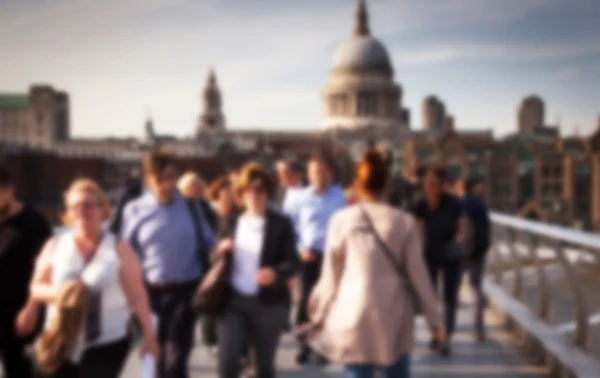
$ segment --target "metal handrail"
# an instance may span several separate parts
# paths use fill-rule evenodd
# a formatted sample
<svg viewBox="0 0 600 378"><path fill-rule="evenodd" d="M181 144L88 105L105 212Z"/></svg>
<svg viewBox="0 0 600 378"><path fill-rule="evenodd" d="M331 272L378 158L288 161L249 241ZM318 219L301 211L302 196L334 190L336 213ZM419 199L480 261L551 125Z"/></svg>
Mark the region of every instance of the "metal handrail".
<svg viewBox="0 0 600 378"><path fill-rule="evenodd" d="M525 219L519 217L496 213L491 213L491 219L493 223L527 232L552 239L593 249L600 249L600 234L576 230L568 228Z"/></svg>
<svg viewBox="0 0 600 378"><path fill-rule="evenodd" d="M503 275L508 271L512 271L514 275L514 286L511 294L519 301L523 301L523 258L529 258L529 265L535 268L539 290L539 299L537 305L537 314L545 321L549 321L552 304L548 279L545 269L548 260L540 258L540 254L546 253L550 247L554 254L554 262L560 266L564 273L574 302L576 328L574 336L574 343L579 347L588 351L591 344L590 304L584 292L584 284L580 276L576 274L574 261L568 258L569 246L573 246L578 254L592 253L600 256L600 234L578 231L559 226L542 223L504 214L492 213L491 218L493 229L493 243L490 250L495 257L498 265L494 271L496 280L500 285L504 280ZM516 243L524 241L527 246L527 253L523 255L516 252ZM508 249L508 255L501 255L500 250L501 245ZM510 260L510 264L504 268L507 256Z"/></svg>

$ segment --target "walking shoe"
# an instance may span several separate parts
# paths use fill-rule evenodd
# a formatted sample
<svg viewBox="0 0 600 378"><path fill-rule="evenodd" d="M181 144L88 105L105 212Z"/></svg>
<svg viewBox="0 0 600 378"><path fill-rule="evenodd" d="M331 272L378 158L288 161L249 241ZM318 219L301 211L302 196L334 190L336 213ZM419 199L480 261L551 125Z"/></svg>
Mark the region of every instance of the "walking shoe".
<svg viewBox="0 0 600 378"><path fill-rule="evenodd" d="M302 348L298 353L296 356L296 361L298 365L306 365L308 362L310 355L310 350L307 348Z"/></svg>
<svg viewBox="0 0 600 378"><path fill-rule="evenodd" d="M478 330L474 333L476 333L476 341L480 343L485 342L486 338L486 335L484 330Z"/></svg>
<svg viewBox="0 0 600 378"><path fill-rule="evenodd" d="M449 344L447 343L442 345L441 345L439 349L440 354L442 357L449 358L451 355L451 349Z"/></svg>
<svg viewBox="0 0 600 378"><path fill-rule="evenodd" d="M434 351L438 349L440 345L439 344L438 340L432 337L429 343L429 349L432 351Z"/></svg>
<svg viewBox="0 0 600 378"><path fill-rule="evenodd" d="M319 355L318 354L316 361L317 365L321 367L327 366L329 364L329 360L323 356Z"/></svg>

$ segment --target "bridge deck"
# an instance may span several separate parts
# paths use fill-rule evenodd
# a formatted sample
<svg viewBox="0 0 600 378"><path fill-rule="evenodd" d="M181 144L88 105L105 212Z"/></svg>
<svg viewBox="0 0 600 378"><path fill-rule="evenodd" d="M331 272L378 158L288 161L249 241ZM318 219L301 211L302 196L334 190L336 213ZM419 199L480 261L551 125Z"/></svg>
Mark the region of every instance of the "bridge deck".
<svg viewBox="0 0 600 378"><path fill-rule="evenodd" d="M432 378L436 377L455 378L482 377L491 378L524 378L547 377L545 370L532 364L521 356L510 340L508 336L495 321L488 316L488 341L481 344L475 343L471 330L471 312L467 306L460 310L458 330L453 341L453 356L449 359L444 359L429 352L427 346L429 336L424 323L419 318L417 336L417 346L413 354L413 378ZM325 369L321 370L313 366L299 367L294 362L296 344L290 335L286 335L282 340L277 360L278 373L280 378L292 378L309 377L313 378L342 377L342 367L335 364L329 366ZM205 347L199 345L194 351L190 366L191 378L203 378L216 377L215 360L208 353ZM134 356L128 363L124 377L139 377L139 359Z"/></svg>

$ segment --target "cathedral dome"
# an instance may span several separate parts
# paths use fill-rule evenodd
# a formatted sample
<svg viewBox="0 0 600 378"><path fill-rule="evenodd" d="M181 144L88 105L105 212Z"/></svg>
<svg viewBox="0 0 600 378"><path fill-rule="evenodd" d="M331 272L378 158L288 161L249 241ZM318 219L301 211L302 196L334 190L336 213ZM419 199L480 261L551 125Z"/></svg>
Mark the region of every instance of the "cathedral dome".
<svg viewBox="0 0 600 378"><path fill-rule="evenodd" d="M335 51L332 63L332 70L369 71L376 71L388 73L392 73L392 67L388 52L382 43L375 38L369 35L354 35L346 41Z"/></svg>
<svg viewBox="0 0 600 378"><path fill-rule="evenodd" d="M355 27L353 33L350 38L341 44L335 52L332 63L331 71L346 71L357 72L374 71L389 74L393 73L392 65L387 51L383 44L371 35L369 26L367 8L365 0L360 0L357 7L355 15Z"/></svg>

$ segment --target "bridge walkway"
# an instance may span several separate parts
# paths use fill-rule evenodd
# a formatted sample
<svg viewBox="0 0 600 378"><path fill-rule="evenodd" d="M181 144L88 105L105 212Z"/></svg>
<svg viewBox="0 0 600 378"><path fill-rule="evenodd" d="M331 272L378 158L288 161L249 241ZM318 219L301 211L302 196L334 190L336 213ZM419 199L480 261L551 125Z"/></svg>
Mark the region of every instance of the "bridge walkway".
<svg viewBox="0 0 600 378"><path fill-rule="evenodd" d="M458 319L458 329L453 341L453 353L451 358L445 359L430 352L427 347L429 336L423 319L417 320L417 345L413 353L412 364L413 378L467 378L471 377L500 378L531 378L548 376L544 368L534 365L521 354L509 335L504 330L491 313L487 315L488 331L488 340L478 344L474 339L472 328L472 315L469 296L463 293L463 302ZM277 359L278 378L322 378L343 377L341 366L335 363L321 370L315 366L299 367L294 361L296 345L292 336L288 334L282 339ZM216 361L204 346L198 345L194 351L190 365L190 378L216 378ZM139 366L139 358L132 356L127 365L124 377L140 377Z"/></svg>

